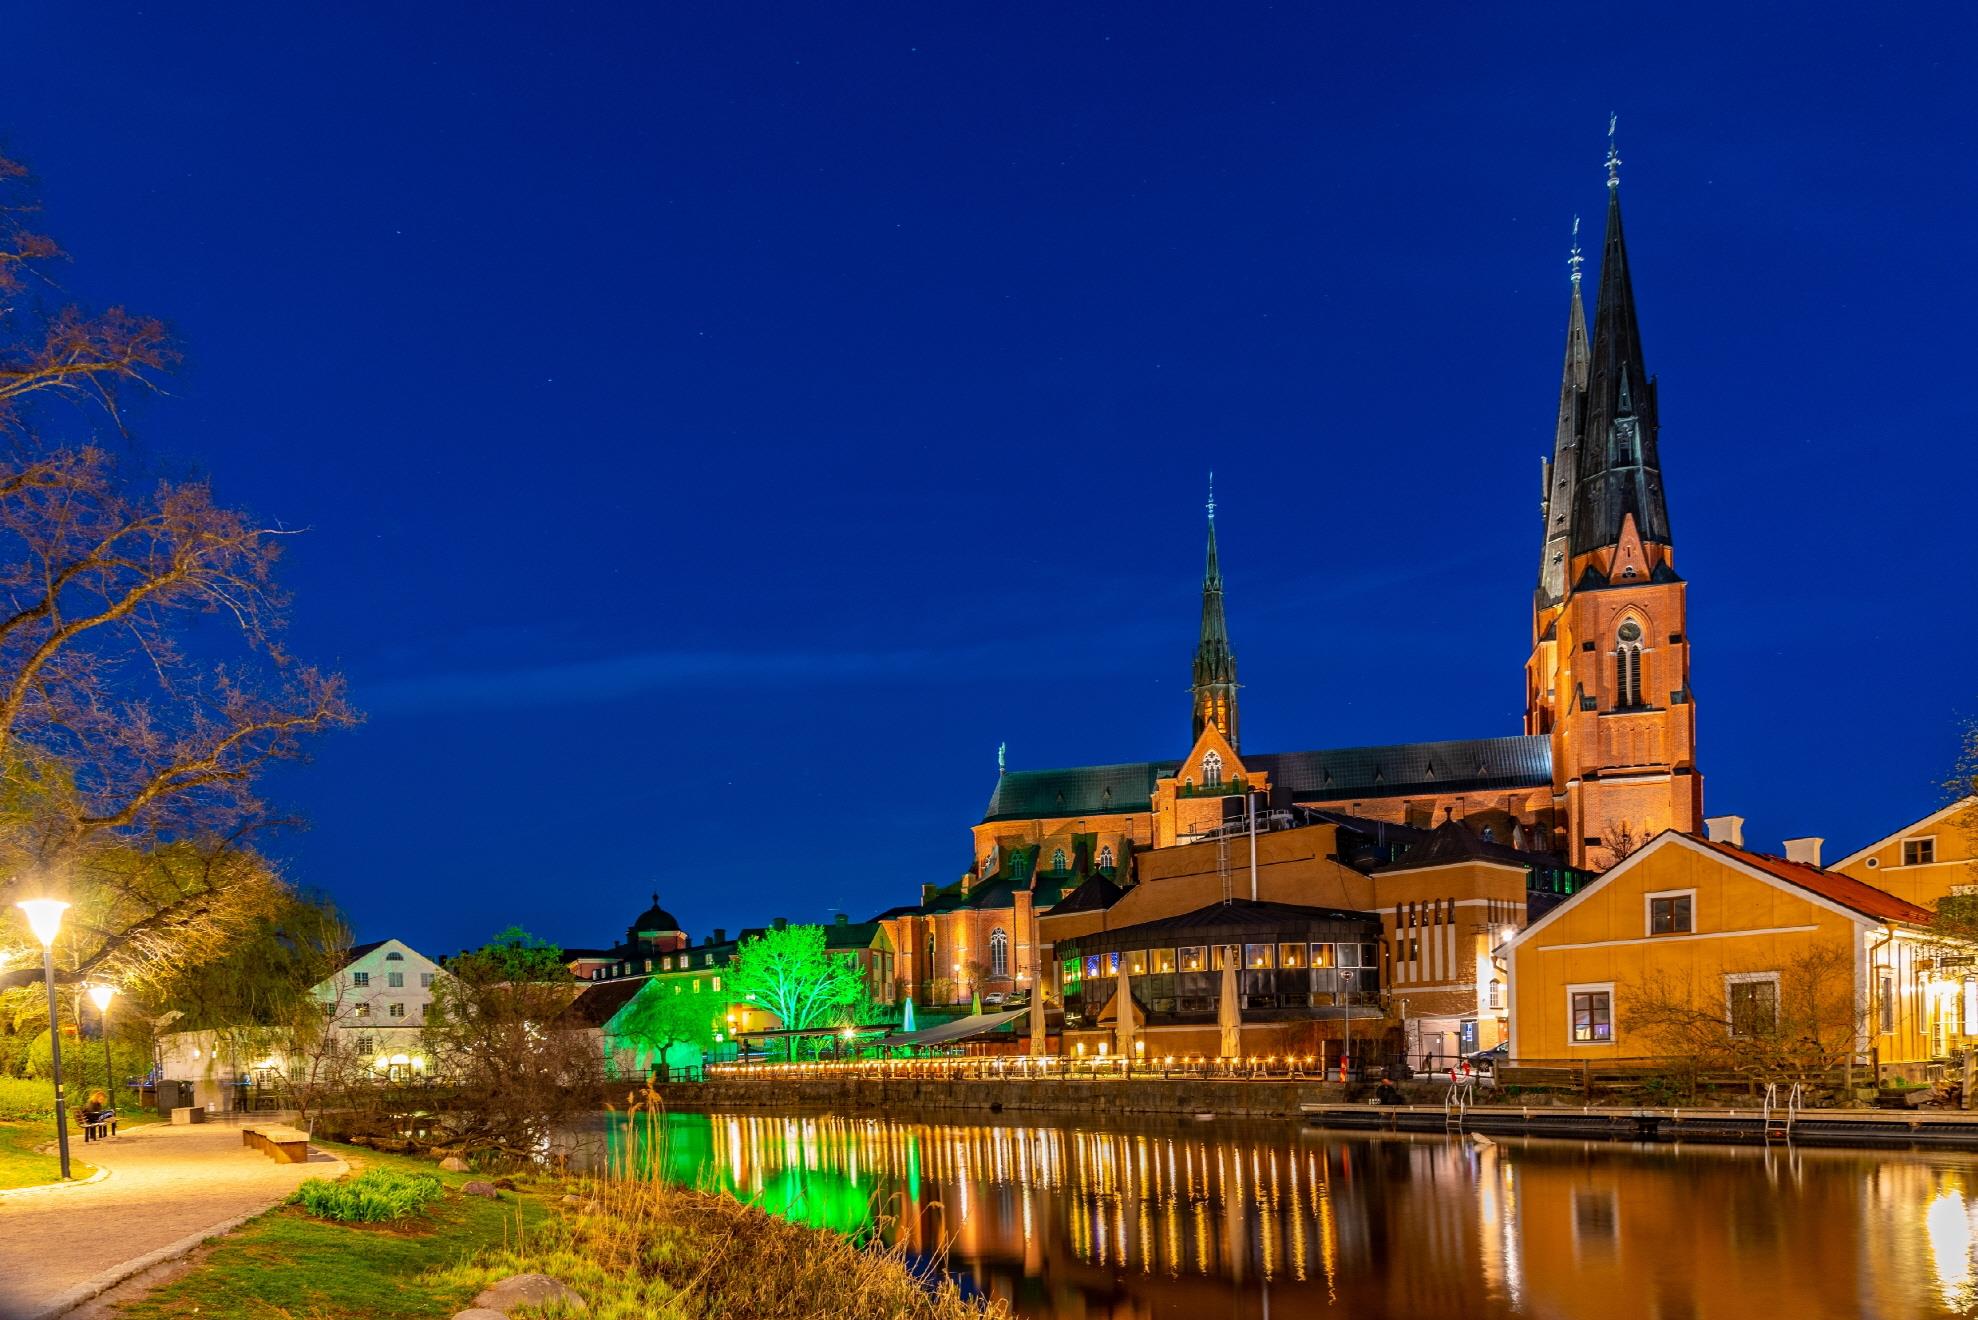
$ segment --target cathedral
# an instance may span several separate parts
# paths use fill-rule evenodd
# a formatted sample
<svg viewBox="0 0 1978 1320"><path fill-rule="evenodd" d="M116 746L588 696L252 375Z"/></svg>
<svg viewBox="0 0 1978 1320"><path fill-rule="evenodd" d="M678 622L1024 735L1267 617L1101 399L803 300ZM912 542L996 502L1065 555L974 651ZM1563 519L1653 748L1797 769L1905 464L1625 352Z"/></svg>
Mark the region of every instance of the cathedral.
<svg viewBox="0 0 1978 1320"><path fill-rule="evenodd" d="M1100 901L1136 880L1135 854L1215 838L1244 811L1324 813L1363 832L1389 825L1412 838L1454 821L1483 843L1574 874L1603 870L1664 830L1694 831L1702 825L1702 780L1697 768L1683 579L1677 574L1659 451L1657 383L1647 372L1624 236L1616 157L1609 153L1607 208L1591 334L1583 304L1576 238L1554 441L1543 471L1542 525L1522 732L1442 741L1299 751L1253 751L1243 745L1237 660L1228 620L1211 493L1199 638L1192 667L1189 745L1178 759L1000 771L983 817L973 828L972 870L951 886L926 886L920 903L886 912L906 984L941 999L943 989L1022 989L1040 972L1036 917L1060 905Z"/></svg>

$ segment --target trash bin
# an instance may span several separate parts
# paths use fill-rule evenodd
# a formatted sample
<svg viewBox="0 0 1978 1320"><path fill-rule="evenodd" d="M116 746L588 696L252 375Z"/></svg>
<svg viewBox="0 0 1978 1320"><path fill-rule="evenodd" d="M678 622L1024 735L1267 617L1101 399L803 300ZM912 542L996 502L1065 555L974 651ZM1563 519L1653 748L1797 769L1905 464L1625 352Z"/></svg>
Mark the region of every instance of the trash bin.
<svg viewBox="0 0 1978 1320"><path fill-rule="evenodd" d="M194 1086L190 1081L162 1080L157 1084L157 1109L160 1117L169 1120L174 1109L193 1105Z"/></svg>

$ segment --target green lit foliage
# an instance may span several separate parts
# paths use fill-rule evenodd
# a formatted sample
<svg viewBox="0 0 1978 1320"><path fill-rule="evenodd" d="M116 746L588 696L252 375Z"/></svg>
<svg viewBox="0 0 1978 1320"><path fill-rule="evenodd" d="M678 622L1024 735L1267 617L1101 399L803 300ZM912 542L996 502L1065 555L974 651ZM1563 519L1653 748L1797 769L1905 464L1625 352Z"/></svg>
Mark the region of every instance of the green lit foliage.
<svg viewBox="0 0 1978 1320"><path fill-rule="evenodd" d="M704 1049L712 1044L716 1018L725 1006L726 998L682 993L677 982L669 984L663 979L650 979L614 1021L613 1029L618 1042L649 1052L658 1063L676 1046L691 1046Z"/></svg>
<svg viewBox="0 0 1978 1320"><path fill-rule="evenodd" d="M864 987L855 960L828 952L824 928L814 925L802 925L770 930L741 944L730 967L729 991L732 997L749 998L777 1018L785 1030L805 1030L833 1024L839 1011L856 1003Z"/></svg>
<svg viewBox="0 0 1978 1320"><path fill-rule="evenodd" d="M315 1217L343 1222L384 1223L404 1219L418 1213L444 1193L440 1179L430 1174L414 1174L385 1169L373 1169L332 1181L315 1177L303 1182L290 1199Z"/></svg>

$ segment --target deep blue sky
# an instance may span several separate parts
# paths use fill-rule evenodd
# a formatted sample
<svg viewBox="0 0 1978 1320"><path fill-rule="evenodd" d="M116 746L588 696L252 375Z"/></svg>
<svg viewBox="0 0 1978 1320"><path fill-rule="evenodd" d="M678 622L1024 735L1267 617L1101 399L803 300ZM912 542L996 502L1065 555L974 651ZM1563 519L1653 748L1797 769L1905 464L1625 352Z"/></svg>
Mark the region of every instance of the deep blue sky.
<svg viewBox="0 0 1978 1320"><path fill-rule="evenodd" d="M1832 857L1933 807L1954 751L1953 717L1978 707L1971 503L1978 476L1970 365L1977 182L1966 57L1978 32L1959 6L1867 18L1854 6L1408 10L1377 6L35 5L10 23L0 140L37 170L74 294L169 317L189 356L173 396L138 413L139 440L159 460L209 470L224 497L311 532L291 552L295 649L347 672L370 720L270 786L314 827L280 844L292 878L336 895L365 939L396 935L440 953L515 921L566 944L608 943L657 887L689 929L886 907L960 872L1005 739L1014 768L1182 754L1207 470L1215 468L1247 745L1272 750L1517 732L1566 294L1566 231L1576 210L1598 231L1606 114L1619 110L1631 254L1650 365L1662 380L1662 452L1690 621L1708 810L1747 815L1752 840L1824 833Z"/></svg>

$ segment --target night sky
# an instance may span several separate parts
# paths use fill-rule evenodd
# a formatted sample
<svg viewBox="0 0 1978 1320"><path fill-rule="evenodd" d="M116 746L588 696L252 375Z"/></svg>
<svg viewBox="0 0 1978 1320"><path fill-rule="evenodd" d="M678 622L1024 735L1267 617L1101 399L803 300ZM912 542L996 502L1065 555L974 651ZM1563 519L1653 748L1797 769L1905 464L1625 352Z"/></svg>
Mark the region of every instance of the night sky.
<svg viewBox="0 0 1978 1320"><path fill-rule="evenodd" d="M1661 378L1662 457L1690 621L1707 810L1748 816L1750 842L1822 833L1831 859L1934 808L1978 689L1971 505L1978 474L1970 363L1977 183L1967 61L1978 32L1967 6L1865 16L1856 6L1577 6L1548 13L1330 5L30 5L9 19L0 144L36 169L73 296L168 317L188 354L172 393L133 418L146 463L211 474L222 497L309 533L289 553L296 651L347 673L368 720L268 786L311 826L275 844L292 879L335 896L364 937L448 952L514 922L568 945L609 944L656 888L689 930L880 910L960 873L1005 740L1013 769L1184 754L1207 475L1213 467L1247 747L1276 750L1517 733L1566 305L1569 222L1587 216L1592 292L1608 112L1618 111L1630 250L1650 370Z"/></svg>

